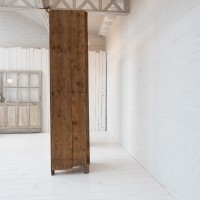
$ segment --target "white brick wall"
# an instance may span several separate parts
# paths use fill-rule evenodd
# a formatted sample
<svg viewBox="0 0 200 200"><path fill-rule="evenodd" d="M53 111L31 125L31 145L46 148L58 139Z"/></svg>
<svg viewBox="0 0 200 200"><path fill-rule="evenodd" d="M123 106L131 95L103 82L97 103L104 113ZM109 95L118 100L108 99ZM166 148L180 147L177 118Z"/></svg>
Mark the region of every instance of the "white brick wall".
<svg viewBox="0 0 200 200"><path fill-rule="evenodd" d="M132 11L128 17L122 17L118 18L113 27L107 40L108 66L108 131L121 142L124 147L178 200L200 200L200 0L132 0Z"/></svg>
<svg viewBox="0 0 200 200"><path fill-rule="evenodd" d="M32 21L24 16L20 15L18 12L14 11L2 11L1 9L0 14L0 47L15 47L36 48L47 48L48 46L49 39L48 37L48 33L45 27L41 26L33 21Z"/></svg>

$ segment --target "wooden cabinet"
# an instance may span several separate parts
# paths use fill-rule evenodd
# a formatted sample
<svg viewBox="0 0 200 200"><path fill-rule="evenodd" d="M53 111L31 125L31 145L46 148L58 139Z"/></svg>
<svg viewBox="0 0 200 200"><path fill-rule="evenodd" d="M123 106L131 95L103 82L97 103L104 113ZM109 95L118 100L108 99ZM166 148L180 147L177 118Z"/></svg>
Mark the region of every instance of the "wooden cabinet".
<svg viewBox="0 0 200 200"><path fill-rule="evenodd" d="M87 28L87 14L83 11L55 11L50 11L50 71L51 95L50 93L51 101L51 171L53 175L55 170L69 170L76 166L83 166L85 174L89 172L89 119L88 96L88 51Z"/></svg>
<svg viewBox="0 0 200 200"><path fill-rule="evenodd" d="M12 133L17 132L15 133L28 132L40 132L41 130L41 72L19 71L0 71L0 133Z"/></svg>

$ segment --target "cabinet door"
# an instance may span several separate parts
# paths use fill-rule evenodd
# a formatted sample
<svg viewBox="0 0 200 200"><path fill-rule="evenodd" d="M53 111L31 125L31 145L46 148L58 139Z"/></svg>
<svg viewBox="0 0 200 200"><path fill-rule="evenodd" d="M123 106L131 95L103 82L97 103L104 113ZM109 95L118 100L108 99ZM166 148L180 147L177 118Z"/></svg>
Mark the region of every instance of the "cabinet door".
<svg viewBox="0 0 200 200"><path fill-rule="evenodd" d="M23 106L19 106L19 124L18 122L19 127L28 127L29 125L29 106L25 106L27 105Z"/></svg>
<svg viewBox="0 0 200 200"><path fill-rule="evenodd" d="M17 114L17 107L15 106L7 106L7 127L15 127L17 123L16 112Z"/></svg>
<svg viewBox="0 0 200 200"><path fill-rule="evenodd" d="M30 108L30 127L39 127L40 125L40 112L39 105L31 105Z"/></svg>
<svg viewBox="0 0 200 200"><path fill-rule="evenodd" d="M0 127L5 127L5 106L0 106Z"/></svg>

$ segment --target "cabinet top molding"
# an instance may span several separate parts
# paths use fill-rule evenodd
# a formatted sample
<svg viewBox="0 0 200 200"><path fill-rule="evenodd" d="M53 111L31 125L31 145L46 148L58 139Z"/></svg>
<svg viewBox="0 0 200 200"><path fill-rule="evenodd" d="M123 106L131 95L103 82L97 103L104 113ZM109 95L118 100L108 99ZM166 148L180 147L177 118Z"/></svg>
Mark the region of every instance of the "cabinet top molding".
<svg viewBox="0 0 200 200"><path fill-rule="evenodd" d="M127 15L129 12L129 0L0 0L0 9L11 10L17 10L15 9L24 10L35 10L39 9L54 10L84 10L88 12L106 14Z"/></svg>

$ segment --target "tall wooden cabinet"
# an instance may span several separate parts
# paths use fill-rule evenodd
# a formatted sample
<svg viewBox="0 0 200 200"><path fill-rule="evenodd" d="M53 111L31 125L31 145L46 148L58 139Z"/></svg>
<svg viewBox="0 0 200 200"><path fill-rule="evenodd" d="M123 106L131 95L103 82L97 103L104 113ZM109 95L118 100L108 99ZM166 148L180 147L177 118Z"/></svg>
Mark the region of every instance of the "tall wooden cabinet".
<svg viewBox="0 0 200 200"><path fill-rule="evenodd" d="M87 21L87 13L83 11L69 11L53 10L49 12L50 22L50 83L51 87L50 91L51 107L51 171L53 175L56 170L66 170L71 169L76 166L83 166L85 174L89 172L89 119L88 96L88 44Z"/></svg>

